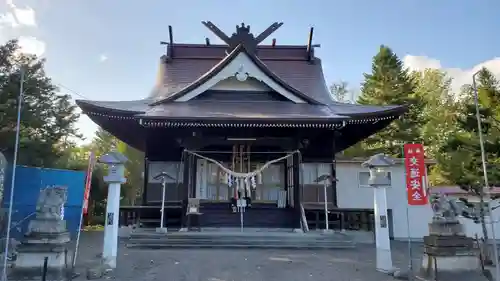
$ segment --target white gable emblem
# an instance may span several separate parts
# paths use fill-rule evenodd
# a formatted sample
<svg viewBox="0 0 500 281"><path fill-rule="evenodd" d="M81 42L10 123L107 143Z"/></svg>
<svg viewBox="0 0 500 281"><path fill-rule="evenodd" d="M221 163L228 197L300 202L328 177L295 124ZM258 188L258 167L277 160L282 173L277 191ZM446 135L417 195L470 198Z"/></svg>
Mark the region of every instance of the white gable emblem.
<svg viewBox="0 0 500 281"><path fill-rule="evenodd" d="M244 66L242 63L239 68L237 72L235 74L236 79L241 82L243 82L247 80L249 75L248 74L248 73L244 71Z"/></svg>

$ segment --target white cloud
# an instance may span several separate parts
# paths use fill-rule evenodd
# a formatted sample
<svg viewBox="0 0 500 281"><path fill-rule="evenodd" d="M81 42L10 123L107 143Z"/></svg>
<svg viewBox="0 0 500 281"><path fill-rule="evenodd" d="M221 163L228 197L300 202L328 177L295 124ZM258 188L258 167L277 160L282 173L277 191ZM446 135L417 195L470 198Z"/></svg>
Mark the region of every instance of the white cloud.
<svg viewBox="0 0 500 281"><path fill-rule="evenodd" d="M13 13L8 13L0 15L0 29L7 28L15 28L19 26L19 24L16 19Z"/></svg>
<svg viewBox="0 0 500 281"><path fill-rule="evenodd" d="M104 54L101 54L99 57L99 61L102 62L104 62L108 60L108 56Z"/></svg>
<svg viewBox="0 0 500 281"><path fill-rule="evenodd" d="M30 36L21 36L17 39L19 40L19 45L21 48L21 52L31 54L33 54L37 56L40 56L45 53L46 47L46 43L34 37Z"/></svg>
<svg viewBox="0 0 500 281"><path fill-rule="evenodd" d="M500 78L500 57L493 58L493 59L482 62L476 65L469 69L453 68L446 68L442 66L439 60L423 56L406 55L403 60L405 66L411 70L420 71L431 68L432 69L439 69L447 73L452 80L452 88L457 93L462 85L472 83L472 75L479 70L484 67L491 71L494 75Z"/></svg>
<svg viewBox="0 0 500 281"><path fill-rule="evenodd" d="M7 5L8 6L12 8L15 8L15 6L13 2L13 0L5 0L5 1Z"/></svg>
<svg viewBox="0 0 500 281"><path fill-rule="evenodd" d="M33 27L37 25L36 22L35 12L31 7L27 7L23 9L15 7L12 9L17 21L20 25L29 26L33 26Z"/></svg>
<svg viewBox="0 0 500 281"><path fill-rule="evenodd" d="M7 1L7 5L10 11L0 15L0 26L5 27L16 28L22 26L35 27L37 26L36 19L36 13L32 8L28 6L24 8L20 8L13 4L12 1Z"/></svg>
<svg viewBox="0 0 500 281"><path fill-rule="evenodd" d="M37 38L29 35L28 30L22 29L20 27L37 28L36 13L31 7L20 8L15 5L12 0L5 0L9 11L6 12L0 15L0 44L5 42L7 40L18 37L21 52L33 54L40 56L46 51L46 43Z"/></svg>

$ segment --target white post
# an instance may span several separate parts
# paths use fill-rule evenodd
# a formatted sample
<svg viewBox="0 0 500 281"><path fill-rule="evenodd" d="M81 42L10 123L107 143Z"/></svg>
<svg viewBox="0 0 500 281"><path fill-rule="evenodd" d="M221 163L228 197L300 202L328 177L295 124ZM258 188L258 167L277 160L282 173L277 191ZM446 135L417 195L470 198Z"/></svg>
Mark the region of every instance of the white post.
<svg viewBox="0 0 500 281"><path fill-rule="evenodd" d="M109 268L114 269L116 268L116 263L118 243L119 214L120 194L121 184L125 183L124 172L125 169L124 164L127 160L125 156L117 152L110 152L99 159L100 162L109 165L109 175L104 177L104 181L109 184L106 211L103 250L103 264Z"/></svg>
<svg viewBox="0 0 500 281"><path fill-rule="evenodd" d="M373 187L374 193L374 207L375 225L376 247L376 267L378 271L385 272L390 272L393 268L390 243L388 223L387 208L386 189L383 187Z"/></svg>
<svg viewBox="0 0 500 281"><path fill-rule="evenodd" d="M118 240L118 217L119 209L120 193L121 183L110 183L109 185L107 201L106 214L106 218L104 234L103 255L103 263L111 268L116 268L116 263Z"/></svg>
<svg viewBox="0 0 500 281"><path fill-rule="evenodd" d="M376 154L362 164L362 167L368 168L370 172L370 177L368 181L369 185L373 188L374 196L374 209L375 225L376 247L376 269L381 272L390 273L393 269L389 232L389 224L387 212L387 208L386 187L391 186L391 180L386 170L388 168L394 165L394 160L391 158L383 154Z"/></svg>
<svg viewBox="0 0 500 281"><path fill-rule="evenodd" d="M328 209L327 200L327 180L325 180L324 183L324 202L325 221L326 226L325 229L328 233L329 227Z"/></svg>

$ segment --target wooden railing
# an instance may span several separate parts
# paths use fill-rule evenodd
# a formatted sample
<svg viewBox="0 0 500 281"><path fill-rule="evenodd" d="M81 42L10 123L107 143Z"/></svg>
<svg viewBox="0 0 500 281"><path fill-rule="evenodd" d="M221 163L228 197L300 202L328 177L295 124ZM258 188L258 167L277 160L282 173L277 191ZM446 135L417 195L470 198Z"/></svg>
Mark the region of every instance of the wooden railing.
<svg viewBox="0 0 500 281"><path fill-rule="evenodd" d="M351 230L374 231L374 221L373 210L367 209L330 209L328 214L329 228L335 230ZM324 210L314 209L306 209L305 214L309 228L310 229L325 229L325 215Z"/></svg>

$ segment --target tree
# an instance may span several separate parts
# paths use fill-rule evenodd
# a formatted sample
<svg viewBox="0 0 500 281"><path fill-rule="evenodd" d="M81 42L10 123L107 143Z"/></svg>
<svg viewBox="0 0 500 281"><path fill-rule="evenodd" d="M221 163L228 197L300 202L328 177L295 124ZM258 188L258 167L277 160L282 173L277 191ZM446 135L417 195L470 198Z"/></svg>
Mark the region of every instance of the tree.
<svg viewBox="0 0 500 281"><path fill-rule="evenodd" d="M456 100L457 95L451 91L451 79L446 76L442 71L433 69L428 69L421 72L412 72L410 75L415 87L414 90L415 96L421 100L423 105L421 109L421 122L420 127L421 139L425 145L426 157L434 160L437 156L439 147L441 147L451 134L456 131L457 117L456 113L459 109L460 103Z"/></svg>
<svg viewBox="0 0 500 281"><path fill-rule="evenodd" d="M333 83L330 87L330 92L334 100L338 102L342 102L344 103L349 102L349 97L348 96L350 92L348 89L348 83L345 81L341 81L337 83Z"/></svg>
<svg viewBox="0 0 500 281"><path fill-rule="evenodd" d="M127 204L134 205L136 200L140 195L140 191L142 190L143 184L142 176L144 171L144 153L143 153L128 145L120 141L118 145L118 150L125 155L129 159L125 165L127 182L123 185L124 194L124 198Z"/></svg>
<svg viewBox="0 0 500 281"><path fill-rule="evenodd" d="M46 75L44 69L44 60L32 55L23 54L19 52L19 46L14 39L0 46L0 152L4 153L8 160L12 160L14 151L17 115L17 106L21 81L21 67L24 71L24 97L22 103L20 131L20 148L18 158L19 164L43 167L51 167L58 160L62 152L60 148L61 143L67 142L68 137L80 137L74 125L79 117L75 105L70 102L70 96L57 93L58 89Z"/></svg>
<svg viewBox="0 0 500 281"><path fill-rule="evenodd" d="M117 148L119 141L119 140L112 135L110 133L99 127L95 134L95 136L90 146L94 153L99 156L104 154L112 150Z"/></svg>
<svg viewBox="0 0 500 281"><path fill-rule="evenodd" d="M357 103L371 105L405 105L409 106L409 112L401 119L393 121L389 126L380 132L366 139L363 143L364 150L368 154L373 154L382 152L393 156L397 156L401 157L401 144L409 142L421 142L421 137L422 111L423 103L419 97L414 94L415 88L411 78L407 70L403 67L403 63L391 49L382 45L379 50L378 54L374 56L372 64L372 72L364 75L364 81L362 82L361 93Z"/></svg>
<svg viewBox="0 0 500 281"><path fill-rule="evenodd" d="M483 238L488 241L485 219L484 188L484 177L482 165L478 126L476 115L476 107L474 101L474 90L470 87L463 87L461 111L456 112L458 116L457 120L458 127L456 131L449 135L447 141L443 143L437 156L438 164L435 169L444 178L457 185L480 198L479 215L483 230ZM497 101L500 97L500 84L487 69L482 69L478 76L478 89L480 118L484 140L484 147L488 165L487 174L491 187L500 184L500 124L497 117L500 113L500 106Z"/></svg>
<svg viewBox="0 0 500 281"><path fill-rule="evenodd" d="M127 145L103 129L99 127L90 147L98 157L112 150L116 150L125 155L128 159L127 163L125 163L125 170L127 181L122 187L122 191L124 204L129 204L133 205L143 187L142 176L144 169L144 153L141 152Z"/></svg>

